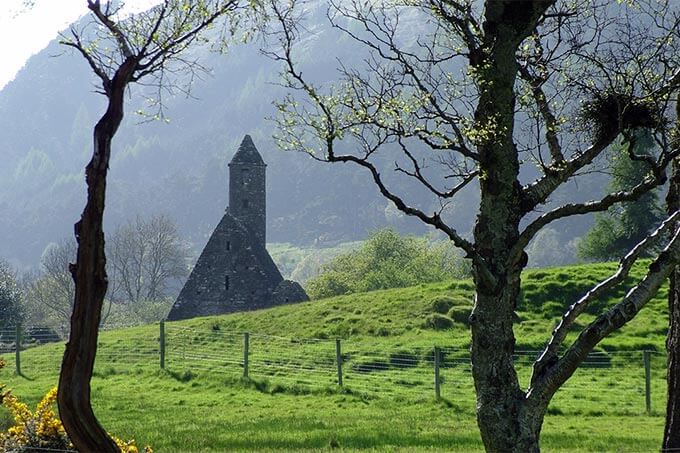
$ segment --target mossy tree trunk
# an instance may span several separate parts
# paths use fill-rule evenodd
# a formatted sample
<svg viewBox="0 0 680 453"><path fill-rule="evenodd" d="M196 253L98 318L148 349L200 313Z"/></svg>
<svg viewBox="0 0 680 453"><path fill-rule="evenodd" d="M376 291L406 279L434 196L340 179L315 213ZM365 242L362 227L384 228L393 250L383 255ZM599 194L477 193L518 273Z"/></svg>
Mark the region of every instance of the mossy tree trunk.
<svg viewBox="0 0 680 453"><path fill-rule="evenodd" d="M476 288L476 297L471 319L472 343L471 347L472 367L477 397L477 419L483 443L488 451L539 451L539 436L543 414L538 408L532 411L526 403L526 396L519 383L513 360L515 345L513 318L519 296L521 272L526 265L526 254L511 255L512 246L518 242L522 212L522 195L519 180L519 156L514 140L515 85L518 73L516 57L517 47L535 27L535 22L552 2L532 2L530 5L510 1L506 2L488 2L483 26L487 33L482 47L483 57L476 62L475 69L482 89L474 119L481 137L477 146L480 170L480 207L474 230L474 239L483 260L472 264ZM489 274L494 278L483 278L484 273ZM478 268L481 261L486 269ZM503 19L512 16L512 22Z"/></svg>

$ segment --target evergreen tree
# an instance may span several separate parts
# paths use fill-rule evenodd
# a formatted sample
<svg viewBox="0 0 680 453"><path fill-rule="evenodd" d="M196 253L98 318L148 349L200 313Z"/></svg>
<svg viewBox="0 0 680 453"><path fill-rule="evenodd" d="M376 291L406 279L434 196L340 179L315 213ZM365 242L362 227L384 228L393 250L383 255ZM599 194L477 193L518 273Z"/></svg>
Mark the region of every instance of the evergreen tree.
<svg viewBox="0 0 680 453"><path fill-rule="evenodd" d="M622 256L647 236L650 231L664 218L662 209L659 203L658 190L654 190L646 193L636 200L613 206L606 211L595 215L595 224L588 232L578 246L578 255L583 258L598 260L615 260ZM627 145L619 145L613 148L611 162L612 179L606 192L627 191L644 180L648 173L648 167L645 162L633 160L629 157ZM651 155L655 145L647 132L637 132L633 152L637 155Z"/></svg>

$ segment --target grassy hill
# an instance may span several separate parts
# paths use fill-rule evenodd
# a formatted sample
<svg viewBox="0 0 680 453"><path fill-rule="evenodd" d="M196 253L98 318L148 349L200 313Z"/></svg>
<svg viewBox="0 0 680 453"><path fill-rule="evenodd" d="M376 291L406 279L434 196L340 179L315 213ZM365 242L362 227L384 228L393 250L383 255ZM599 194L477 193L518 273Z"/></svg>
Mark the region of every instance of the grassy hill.
<svg viewBox="0 0 680 453"><path fill-rule="evenodd" d="M101 421L114 434L154 446L156 451L291 450L348 449L448 451L454 449L466 451L481 449L474 413L475 402L467 351L470 339L464 316L471 306L473 294L471 281L448 282L345 296L260 311L166 323L166 370L159 369L158 325L102 332L93 387L94 407ZM661 440L665 394L663 349L667 320L664 289L637 319L607 340L557 395L549 410L541 440L546 450L621 451L657 450ZM526 271L516 327L519 374L524 383L528 380L531 359L545 342L564 307L595 282L607 277L616 265L598 264ZM23 377L6 372L3 377L20 397L33 404L56 383L63 345L47 345L28 350L22 354ZM642 350L652 351L652 415L645 413ZM442 348L441 401L434 400L433 347ZM243 332L250 332L249 379L242 379ZM341 338L344 388L337 387L335 338ZM630 281L598 303L598 309L611 304L626 291ZM451 314L453 325L438 316L435 311ZM7 414L1 413L0 424L9 424Z"/></svg>

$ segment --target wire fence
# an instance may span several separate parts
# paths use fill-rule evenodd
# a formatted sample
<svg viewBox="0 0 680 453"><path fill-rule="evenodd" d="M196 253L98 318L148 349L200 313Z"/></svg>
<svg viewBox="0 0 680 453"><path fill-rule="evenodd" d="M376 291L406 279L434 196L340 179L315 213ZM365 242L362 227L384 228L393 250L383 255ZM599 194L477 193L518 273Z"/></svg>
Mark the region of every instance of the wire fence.
<svg viewBox="0 0 680 453"><path fill-rule="evenodd" d="M149 335L148 327L134 335L135 342L125 341L124 336L101 336L94 374L107 374L118 368L131 369L151 364L177 374L199 372L236 379L246 378L272 392L285 391L306 393L343 391L373 397L403 399L442 398L461 409L474 411L475 402L469 349L443 346L405 348L392 347L383 340L375 343L320 339L299 339L255 333L247 333L221 330L219 326L196 328L161 322L157 335ZM575 374L557 393L550 408L551 413L593 414L597 412L630 415L663 410L666 395L665 354L649 351L591 352ZM16 372L55 366L60 354L21 354L25 350L39 345L63 342L48 331L21 327L0 330L0 354L14 354ZM520 380L526 387L530 378L532 365L540 351L516 351L514 358Z"/></svg>

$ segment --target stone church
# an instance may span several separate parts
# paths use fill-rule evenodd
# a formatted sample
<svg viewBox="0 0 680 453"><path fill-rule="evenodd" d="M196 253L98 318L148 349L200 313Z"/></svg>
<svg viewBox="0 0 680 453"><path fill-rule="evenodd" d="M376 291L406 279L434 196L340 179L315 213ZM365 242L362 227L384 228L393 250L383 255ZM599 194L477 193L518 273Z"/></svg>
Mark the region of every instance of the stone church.
<svg viewBox="0 0 680 453"><path fill-rule="evenodd" d="M246 135L229 165L229 205L223 217L209 239L194 268L166 319L174 320L250 310L309 300L304 290L298 283L284 279L266 249L266 213L265 164L250 136Z"/></svg>

